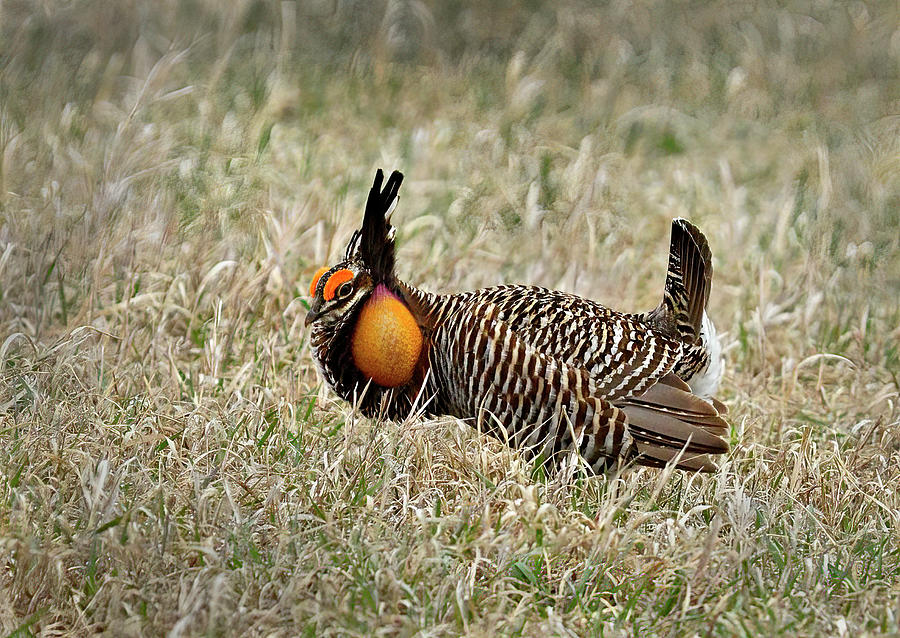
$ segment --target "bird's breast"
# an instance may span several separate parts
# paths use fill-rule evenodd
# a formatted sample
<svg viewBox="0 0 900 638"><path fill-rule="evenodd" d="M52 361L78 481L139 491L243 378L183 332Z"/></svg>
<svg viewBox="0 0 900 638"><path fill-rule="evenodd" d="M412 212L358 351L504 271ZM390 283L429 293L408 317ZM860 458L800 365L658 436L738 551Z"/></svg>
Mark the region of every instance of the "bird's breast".
<svg viewBox="0 0 900 638"><path fill-rule="evenodd" d="M361 310L354 328L351 345L351 350L355 365L364 375L383 387L395 387L404 385L410 381L421 352L423 343L422 333L413 315L404 303L383 284L379 284Z"/></svg>

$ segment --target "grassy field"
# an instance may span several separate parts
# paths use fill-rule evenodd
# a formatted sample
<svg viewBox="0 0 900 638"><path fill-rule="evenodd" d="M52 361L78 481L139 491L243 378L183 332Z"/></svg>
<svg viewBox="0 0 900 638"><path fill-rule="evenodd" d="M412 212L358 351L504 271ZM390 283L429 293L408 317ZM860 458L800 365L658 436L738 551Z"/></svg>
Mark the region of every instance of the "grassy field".
<svg viewBox="0 0 900 638"><path fill-rule="evenodd" d="M900 13L896 2L668 3L513 2L492 11L475 1L291 2L184 0L137 2L4 0L0 5L0 635L534 636L631 635L897 635L900 631ZM361 418L320 384L310 358L303 323L309 277L318 266L337 259L357 222L376 167L407 173L397 214L400 276L431 291L452 291L506 282L534 283L575 292L624 310L649 310L661 296L671 218L685 215L706 231L716 260L711 313L725 337L728 365L721 396L730 408L733 450L718 474L704 476L643 469L616 479L537 473L523 458L451 419L374 422Z"/></svg>

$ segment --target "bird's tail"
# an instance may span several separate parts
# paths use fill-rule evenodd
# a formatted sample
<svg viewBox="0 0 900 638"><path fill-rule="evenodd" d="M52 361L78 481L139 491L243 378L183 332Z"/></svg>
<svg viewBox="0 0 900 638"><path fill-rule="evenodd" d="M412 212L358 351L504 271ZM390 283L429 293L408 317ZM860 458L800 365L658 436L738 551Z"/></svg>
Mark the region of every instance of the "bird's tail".
<svg viewBox="0 0 900 638"><path fill-rule="evenodd" d="M713 270L711 253L706 239L700 230L685 219L677 218L672 223L671 240L667 275L663 298L659 306L647 315L647 319L658 329L689 344L699 343L703 327L704 315L710 293Z"/></svg>
<svg viewBox="0 0 900 638"><path fill-rule="evenodd" d="M724 405L714 399L706 401L694 395L689 386L671 372L640 396L627 399L620 404L628 420L628 429L635 446L637 464L661 467L674 461L677 468L694 471L716 471L715 457L729 451L727 438L728 426L722 416L725 411Z"/></svg>

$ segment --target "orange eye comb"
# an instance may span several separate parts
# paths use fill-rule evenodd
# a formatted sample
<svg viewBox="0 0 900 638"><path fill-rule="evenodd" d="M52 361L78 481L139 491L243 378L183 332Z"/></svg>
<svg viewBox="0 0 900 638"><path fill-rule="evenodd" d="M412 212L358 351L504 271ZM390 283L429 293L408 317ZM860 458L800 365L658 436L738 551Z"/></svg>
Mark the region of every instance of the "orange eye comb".
<svg viewBox="0 0 900 638"><path fill-rule="evenodd" d="M354 275L352 271L345 269L340 269L330 276L326 282L324 290L324 299L328 301L334 298L335 293L338 287L342 284L353 279Z"/></svg>
<svg viewBox="0 0 900 638"><path fill-rule="evenodd" d="M313 298L315 295L317 285L321 276L330 269L327 267L322 267L317 270L313 276L310 287L309 291L309 295Z"/></svg>

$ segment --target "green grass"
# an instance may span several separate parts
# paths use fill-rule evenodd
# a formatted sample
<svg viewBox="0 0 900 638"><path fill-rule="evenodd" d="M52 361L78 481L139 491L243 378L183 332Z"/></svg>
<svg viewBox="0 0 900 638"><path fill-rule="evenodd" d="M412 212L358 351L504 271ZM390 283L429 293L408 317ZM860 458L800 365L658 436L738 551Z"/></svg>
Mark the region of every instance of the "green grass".
<svg viewBox="0 0 900 638"><path fill-rule="evenodd" d="M376 3L163 2L150 6L85 1L46 4L24 0L0 5L0 635L472 635L875 635L900 633L900 236L899 13L893 2L671 6L667 3L514 3L491 11L474 2ZM687 216L707 233L716 260L711 312L727 344L728 369L720 397L730 406L733 451L717 475L698 476L644 469L614 480L544 472L522 457L451 419L372 423L322 388L310 358L303 323L309 277L318 266L337 259L356 224L376 167L406 173L397 220L400 276L431 291L453 291L511 281L570 290L627 311L651 308L662 290L671 217Z"/></svg>

